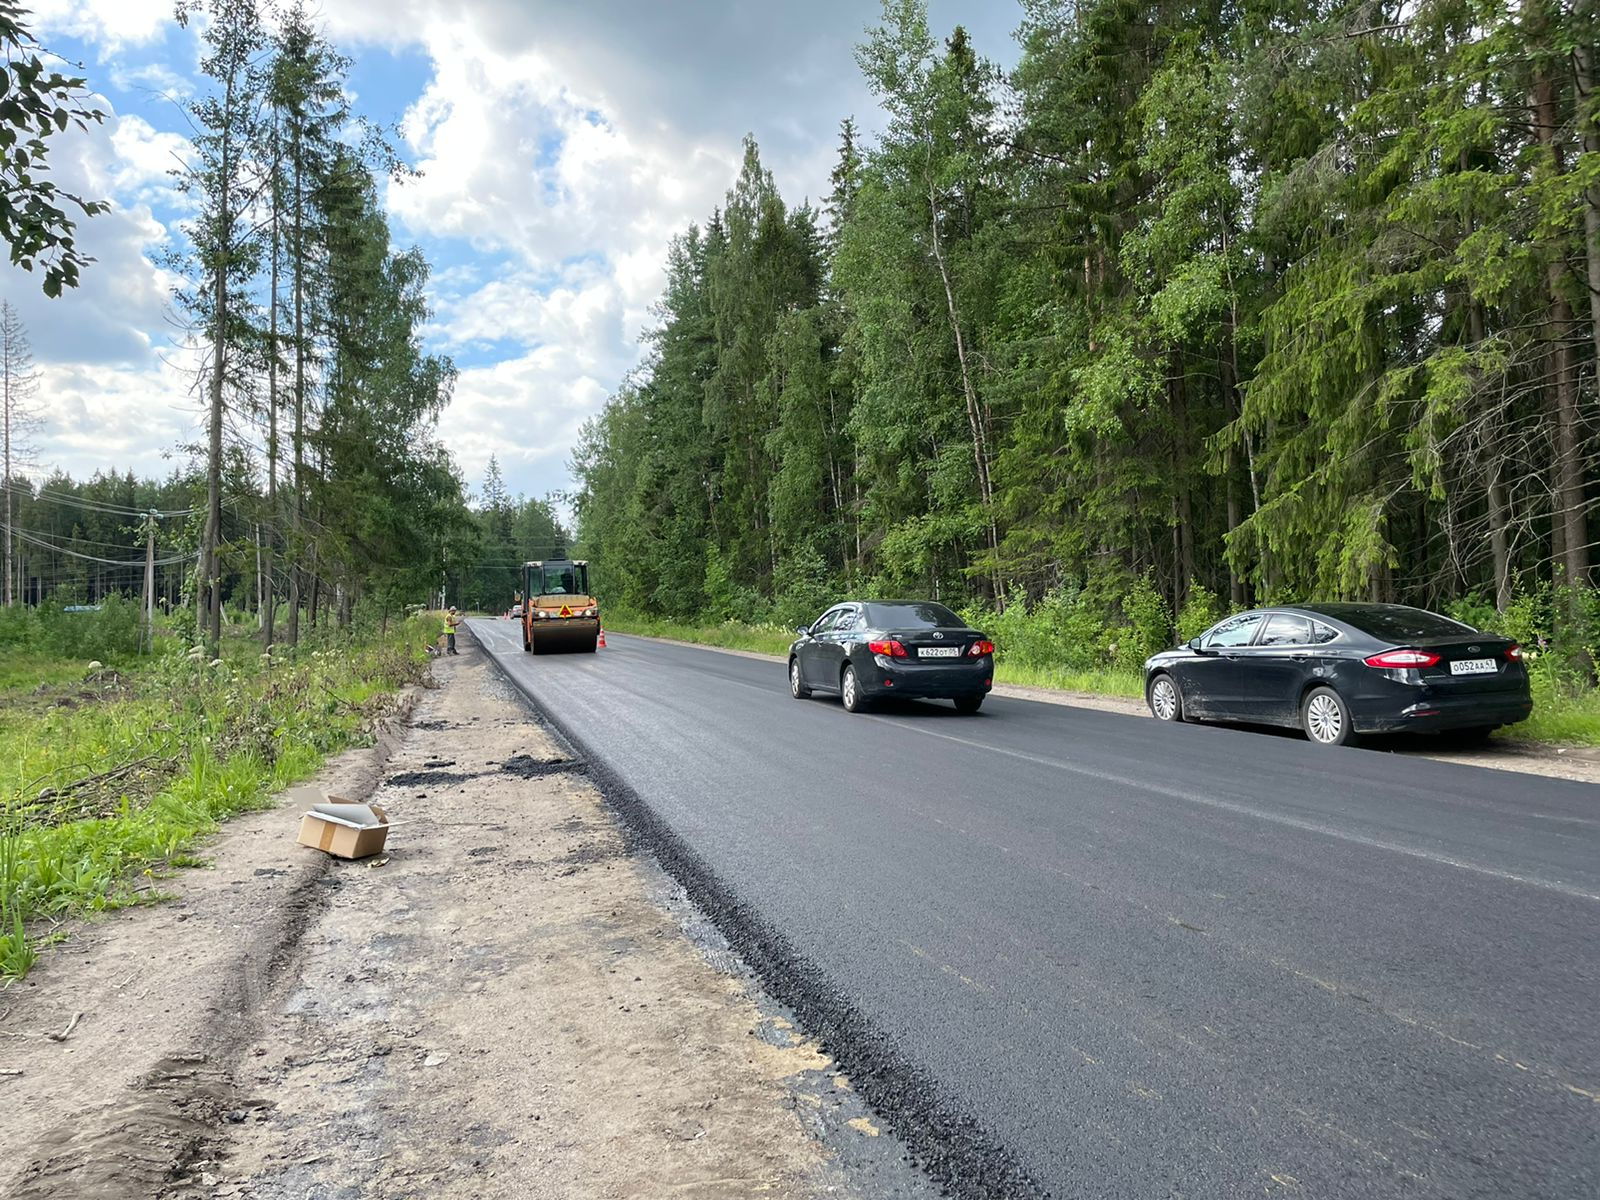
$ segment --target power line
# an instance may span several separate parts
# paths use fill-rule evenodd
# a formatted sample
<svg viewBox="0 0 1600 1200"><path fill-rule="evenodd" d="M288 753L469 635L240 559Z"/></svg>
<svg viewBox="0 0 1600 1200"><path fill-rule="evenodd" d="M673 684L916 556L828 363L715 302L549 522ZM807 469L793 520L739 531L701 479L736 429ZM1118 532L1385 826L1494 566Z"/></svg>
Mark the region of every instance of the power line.
<svg viewBox="0 0 1600 1200"><path fill-rule="evenodd" d="M16 534L24 541L55 553L63 554L75 558L106 565L122 567L144 567L147 560L114 560L86 554L64 548L34 537L23 531L17 529ZM173 557L155 560L154 566L164 566L187 561L196 557L198 553L189 553Z"/></svg>
<svg viewBox="0 0 1600 1200"><path fill-rule="evenodd" d="M68 541L79 545L100 546L122 550L144 550L144 535L141 531L137 541L122 541L110 543L78 536L70 533L57 533L49 531L25 529L14 527L17 532L31 534L33 537Z"/></svg>
<svg viewBox="0 0 1600 1200"><path fill-rule="evenodd" d="M12 481L7 485L13 493L36 500L114 515L145 517L153 512L159 518L187 516L199 510L192 508L176 510L136 509L103 503L41 487L36 491L24 482Z"/></svg>

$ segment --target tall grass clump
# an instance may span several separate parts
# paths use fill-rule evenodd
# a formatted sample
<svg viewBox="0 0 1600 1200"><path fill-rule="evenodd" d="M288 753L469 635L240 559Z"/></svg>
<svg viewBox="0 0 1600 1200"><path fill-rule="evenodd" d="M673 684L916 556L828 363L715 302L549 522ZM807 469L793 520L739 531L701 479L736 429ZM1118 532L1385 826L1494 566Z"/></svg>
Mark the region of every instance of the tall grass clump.
<svg viewBox="0 0 1600 1200"><path fill-rule="evenodd" d="M1531 719L1507 730L1510 736L1588 746L1600 746L1600 691L1596 687L1596 664L1600 662L1600 593L1588 588L1553 587L1547 582L1516 594L1502 613L1484 596L1475 592L1445 608L1449 615L1480 629L1515 639L1522 645L1534 700Z"/></svg>
<svg viewBox="0 0 1600 1200"><path fill-rule="evenodd" d="M0 975L20 976L33 962L26 926L28 920L115 908L137 900L140 881L192 861L191 846L228 816L266 804L273 791L315 772L329 754L362 740L397 688L422 677L437 622L419 617L391 626L386 637L355 638L336 629L319 634L313 646L266 655L242 631L215 660L199 649L171 648L103 694L76 690L51 700L32 693L0 695L0 926Z"/></svg>
<svg viewBox="0 0 1600 1200"><path fill-rule="evenodd" d="M1013 594L1003 609L982 605L970 606L962 611L963 619L988 633L997 645L996 664L998 682L1125 695L1141 694L1140 670L1146 657L1172 644L1175 623L1170 606L1148 577L1105 581L1092 588L1059 587L1032 601L1021 592ZM1196 614L1186 605L1183 616L1192 622Z"/></svg>

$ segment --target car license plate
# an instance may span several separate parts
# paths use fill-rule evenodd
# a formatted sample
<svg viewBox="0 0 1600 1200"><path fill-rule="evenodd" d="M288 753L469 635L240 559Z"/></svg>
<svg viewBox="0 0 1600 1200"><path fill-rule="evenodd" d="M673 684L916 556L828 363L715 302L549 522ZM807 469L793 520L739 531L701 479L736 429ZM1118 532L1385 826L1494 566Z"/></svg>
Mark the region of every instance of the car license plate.
<svg viewBox="0 0 1600 1200"><path fill-rule="evenodd" d="M1492 674L1498 671L1497 662L1493 659L1453 660L1450 665L1451 675L1473 675Z"/></svg>
<svg viewBox="0 0 1600 1200"><path fill-rule="evenodd" d="M924 658L951 658L958 657L962 651L957 647L923 647L918 649L918 656Z"/></svg>

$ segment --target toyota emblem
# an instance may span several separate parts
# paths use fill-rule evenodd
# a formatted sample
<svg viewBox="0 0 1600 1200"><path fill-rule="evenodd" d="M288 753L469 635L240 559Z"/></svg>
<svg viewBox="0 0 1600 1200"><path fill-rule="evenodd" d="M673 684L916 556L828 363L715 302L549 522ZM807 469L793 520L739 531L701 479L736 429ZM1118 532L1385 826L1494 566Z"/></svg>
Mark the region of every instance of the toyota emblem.
<svg viewBox="0 0 1600 1200"><path fill-rule="evenodd" d="M934 639L938 640L942 640L944 636L942 632L935 631L932 635Z"/></svg>

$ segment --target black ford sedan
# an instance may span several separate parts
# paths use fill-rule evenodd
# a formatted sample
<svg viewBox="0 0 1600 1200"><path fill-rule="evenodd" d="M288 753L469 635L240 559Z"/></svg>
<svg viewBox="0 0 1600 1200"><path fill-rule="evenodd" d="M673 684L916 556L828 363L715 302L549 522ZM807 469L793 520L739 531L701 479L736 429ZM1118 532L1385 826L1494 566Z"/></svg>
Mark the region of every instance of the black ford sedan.
<svg viewBox="0 0 1600 1200"><path fill-rule="evenodd" d="M944 605L928 601L904 600L896 601L849 601L832 606L808 627L801 627L788 655L789 688L796 699L805 699L815 691L838 692L847 711L860 712L874 698L893 696L952 699L960 713L977 713L993 684L993 644Z"/></svg>
<svg viewBox="0 0 1600 1200"><path fill-rule="evenodd" d="M1518 644L1426 610L1392 604L1328 603L1254 610L1230 616L1184 646L1152 656L1145 664L1145 694L1152 713L1163 721L1198 719L1300 727L1313 742L1332 747L1363 733L1454 730L1484 737L1496 727L1526 719L1532 708L1528 675Z"/></svg>

